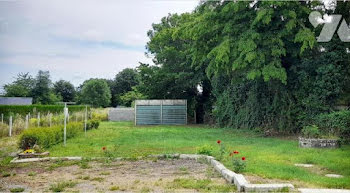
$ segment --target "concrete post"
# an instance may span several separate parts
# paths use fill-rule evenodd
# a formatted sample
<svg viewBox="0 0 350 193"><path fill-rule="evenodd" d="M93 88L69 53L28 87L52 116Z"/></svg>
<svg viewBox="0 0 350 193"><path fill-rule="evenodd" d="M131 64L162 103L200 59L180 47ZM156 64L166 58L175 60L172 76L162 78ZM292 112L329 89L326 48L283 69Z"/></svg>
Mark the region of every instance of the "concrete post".
<svg viewBox="0 0 350 193"><path fill-rule="evenodd" d="M40 127L40 112L38 112L37 119L37 126Z"/></svg>
<svg viewBox="0 0 350 193"><path fill-rule="evenodd" d="M29 115L26 115L25 125L25 129L29 129L28 128L29 122L28 124L29 120Z"/></svg>
<svg viewBox="0 0 350 193"><path fill-rule="evenodd" d="M86 105L85 111L84 115L85 113L84 127L85 134L86 136L87 124L87 107Z"/></svg>
<svg viewBox="0 0 350 193"><path fill-rule="evenodd" d="M12 116L10 116L9 123L9 135L11 138L12 134Z"/></svg>
<svg viewBox="0 0 350 193"><path fill-rule="evenodd" d="M66 126L67 122L68 110L66 103L65 102L64 113L64 146L66 146Z"/></svg>
<svg viewBox="0 0 350 193"><path fill-rule="evenodd" d="M50 112L49 117L49 127L53 126L52 125L52 114Z"/></svg>

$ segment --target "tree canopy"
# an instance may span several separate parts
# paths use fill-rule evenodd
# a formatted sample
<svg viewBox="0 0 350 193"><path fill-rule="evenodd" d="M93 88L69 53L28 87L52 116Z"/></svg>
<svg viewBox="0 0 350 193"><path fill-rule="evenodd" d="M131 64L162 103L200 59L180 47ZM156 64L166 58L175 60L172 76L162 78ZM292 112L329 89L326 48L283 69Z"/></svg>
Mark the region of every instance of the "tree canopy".
<svg viewBox="0 0 350 193"><path fill-rule="evenodd" d="M106 81L107 80L99 79L89 79L83 83L79 98L80 98L80 102L83 104L90 104L95 107L107 107L110 105L111 99L111 94L110 89Z"/></svg>
<svg viewBox="0 0 350 193"><path fill-rule="evenodd" d="M114 80L113 80L110 82L112 98L112 106L123 105L123 103L121 99L120 98L121 96L130 91L132 91L132 87L137 85L138 83L138 74L136 70L131 68L125 68L115 76Z"/></svg>
<svg viewBox="0 0 350 193"><path fill-rule="evenodd" d="M62 102L73 102L75 97L76 92L74 86L74 85L67 81L63 80L58 80L54 85L54 90L56 95L61 97L62 98Z"/></svg>
<svg viewBox="0 0 350 193"><path fill-rule="evenodd" d="M32 92L31 94L34 85L34 81L35 81L33 77L28 74L30 73L19 73L17 76L15 81L9 84L4 85L5 95L5 96L10 97L27 97L31 96Z"/></svg>
<svg viewBox="0 0 350 193"><path fill-rule="evenodd" d="M160 23L152 25L152 29L147 33L151 40L147 43L148 53L154 57L155 67L142 63L139 67L141 82L139 88L141 92L152 98L185 98L191 101L196 101L193 106L197 110L203 103L205 112L212 115L220 125L232 126L236 128L252 128L259 127L284 132L297 132L303 124L307 124L311 117L317 114L331 111L339 101L344 100L349 96L349 56L348 47L336 37L331 42L323 44L316 42L316 36L321 28L315 28L310 24L308 17L310 12L316 10L322 13L334 13L343 14L347 19L349 14L348 10L349 2L337 2L336 9L332 11L319 2L275 1L264 1L252 2L240 1L236 2L228 1L204 1L191 13L169 15L163 18ZM198 86L203 88L203 93L198 92Z"/></svg>

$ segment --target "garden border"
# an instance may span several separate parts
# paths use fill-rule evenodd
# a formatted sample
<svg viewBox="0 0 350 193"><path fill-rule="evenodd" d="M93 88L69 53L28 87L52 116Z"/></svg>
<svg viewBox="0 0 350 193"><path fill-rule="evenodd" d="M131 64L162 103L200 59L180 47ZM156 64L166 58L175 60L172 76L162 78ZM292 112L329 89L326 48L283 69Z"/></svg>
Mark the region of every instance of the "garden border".
<svg viewBox="0 0 350 193"><path fill-rule="evenodd" d="M283 188L294 189L293 185L288 183L286 184L250 184L245 178L242 174L238 174L228 169L221 163L211 156L204 155L190 154L163 154L159 155L151 155L147 157L155 157L160 159L165 158L186 159L195 160L197 161L203 159L213 167L218 172L222 175L225 180L232 184L236 185L238 191L243 192L250 192L255 191L260 192L277 191L283 189ZM34 158L18 159L17 157L10 161L13 163L38 162L39 161L62 160L67 160L65 161L71 160L78 161L84 159L81 157L52 157L38 158ZM97 157L95 158L91 158L91 160L106 159L102 157ZM114 160L126 160L129 158L116 158ZM144 157L137 157L141 159Z"/></svg>

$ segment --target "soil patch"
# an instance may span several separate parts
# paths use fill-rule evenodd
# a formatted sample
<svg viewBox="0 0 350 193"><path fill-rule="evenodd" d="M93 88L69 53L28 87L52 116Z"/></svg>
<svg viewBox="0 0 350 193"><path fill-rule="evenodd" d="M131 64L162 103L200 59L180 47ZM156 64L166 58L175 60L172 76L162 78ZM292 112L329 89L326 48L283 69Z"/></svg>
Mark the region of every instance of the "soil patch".
<svg viewBox="0 0 350 193"><path fill-rule="evenodd" d="M118 191L144 192L157 191L161 192L168 191L174 192L181 191L207 191L214 190L234 191L235 187L229 184L214 171L212 167L206 164L197 162L193 160L173 159L175 160L153 160L121 161L110 162L102 161L56 161L42 162L27 164L16 164L7 171L10 175L6 177L0 177L0 185L1 191L9 191L14 187L23 187L26 192L33 192L56 191L61 190L70 192L79 191L79 192Z"/></svg>

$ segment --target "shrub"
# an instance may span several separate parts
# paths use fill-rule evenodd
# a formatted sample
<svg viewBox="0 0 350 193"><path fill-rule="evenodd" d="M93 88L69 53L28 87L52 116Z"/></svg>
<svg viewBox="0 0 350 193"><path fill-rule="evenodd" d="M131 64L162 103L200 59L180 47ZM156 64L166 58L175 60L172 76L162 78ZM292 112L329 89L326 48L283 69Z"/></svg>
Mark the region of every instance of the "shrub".
<svg viewBox="0 0 350 193"><path fill-rule="evenodd" d="M302 131L301 131L303 136L309 138L317 138L321 135L320 134L318 127L319 126L313 125L309 126L307 126L303 127Z"/></svg>
<svg viewBox="0 0 350 193"><path fill-rule="evenodd" d="M211 156L213 152L213 147L209 145L204 145L202 146L197 149L197 153L200 154L207 155Z"/></svg>
<svg viewBox="0 0 350 193"><path fill-rule="evenodd" d="M63 141L63 128L65 128L61 125L59 126L48 127L32 128L26 130L21 134L19 142L19 147L24 150L25 149L33 147L36 144L40 146L40 147L47 148L51 146L59 143ZM71 138L78 134L78 133L83 131L83 124L81 123L70 123L68 124L67 125L67 139Z"/></svg>
<svg viewBox="0 0 350 193"><path fill-rule="evenodd" d="M324 133L331 135L339 136L340 139L345 143L349 143L350 141L350 111L348 110L342 110L344 111L340 111L324 114L322 114L316 117L313 121L313 123L319 126L321 132Z"/></svg>
<svg viewBox="0 0 350 193"><path fill-rule="evenodd" d="M87 124L86 129L88 130L93 129L97 129L99 126L100 122L101 121L97 120L92 119L92 120L87 121Z"/></svg>
<svg viewBox="0 0 350 193"><path fill-rule="evenodd" d="M91 111L91 115L92 119L103 121L107 121L108 119L108 110L107 108L103 109L104 108L100 108L96 109L92 109Z"/></svg>

